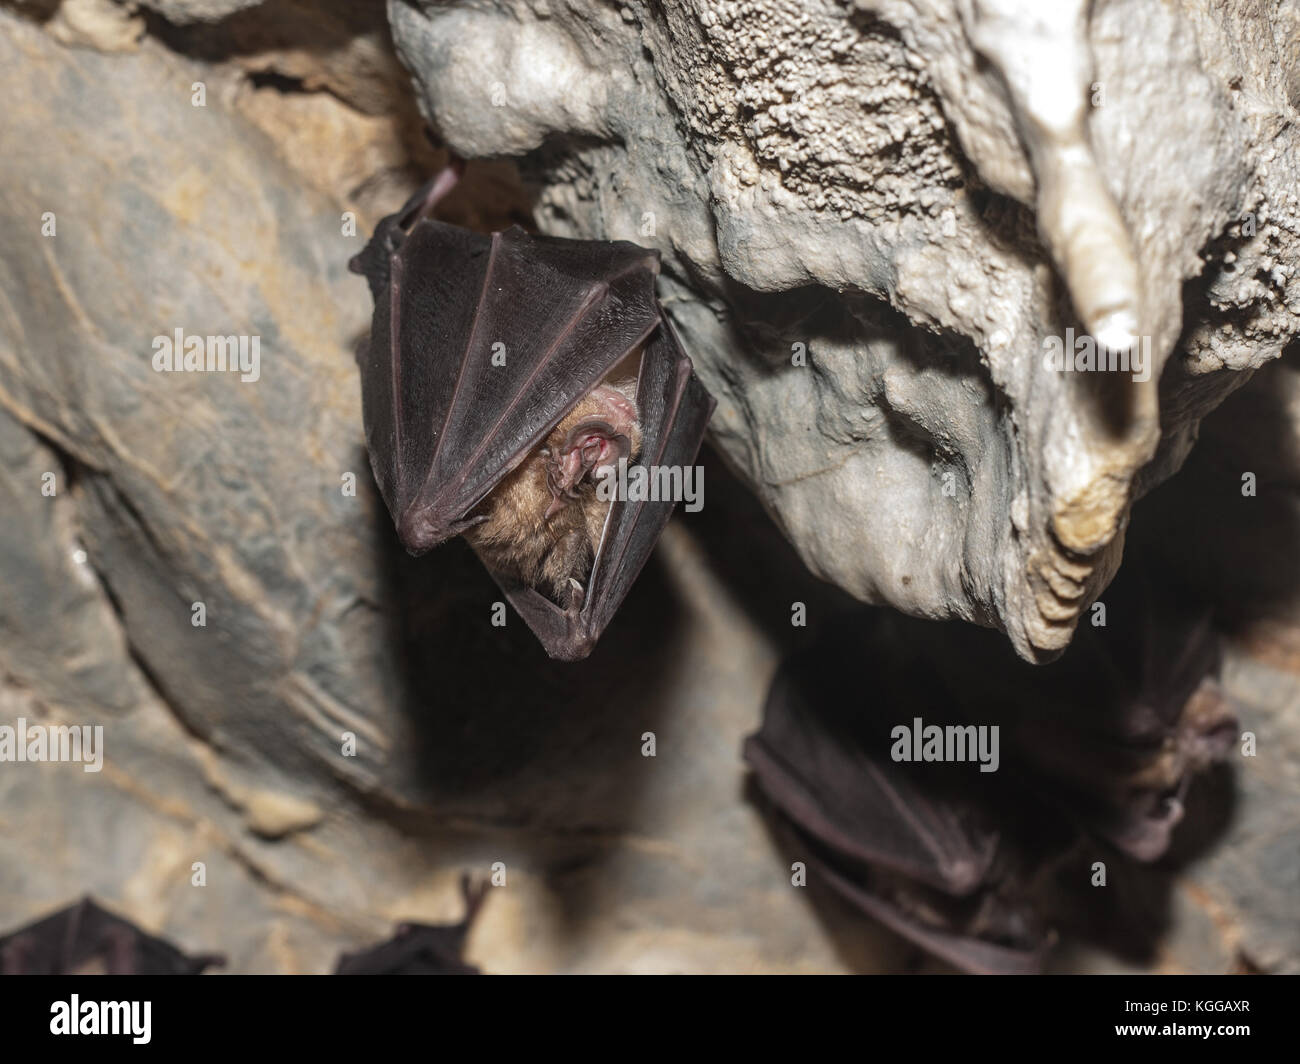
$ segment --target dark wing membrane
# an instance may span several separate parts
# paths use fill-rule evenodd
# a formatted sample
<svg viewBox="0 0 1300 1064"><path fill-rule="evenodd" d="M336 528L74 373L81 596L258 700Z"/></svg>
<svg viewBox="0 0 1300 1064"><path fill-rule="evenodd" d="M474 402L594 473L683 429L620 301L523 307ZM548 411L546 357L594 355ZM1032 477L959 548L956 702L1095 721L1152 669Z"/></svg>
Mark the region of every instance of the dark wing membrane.
<svg viewBox="0 0 1300 1064"><path fill-rule="evenodd" d="M980 974L1032 975L1040 973L1047 953L1047 939L1040 937L1021 945L1006 945L941 925L926 922L905 910L896 900L885 900L879 891L873 893L854 880L841 875L832 864L824 864L813 857L813 864L832 888L864 912L938 957L969 972ZM931 895L921 904L935 912L943 912L944 898ZM1015 923L1015 914L997 913L1004 923Z"/></svg>
<svg viewBox="0 0 1300 1064"><path fill-rule="evenodd" d="M165 940L147 934L129 922L103 909L89 897L79 902L0 938L0 974L75 974L85 965L96 960L102 961L107 974L201 974L205 968L226 963L219 955L187 955Z"/></svg>
<svg viewBox="0 0 1300 1064"><path fill-rule="evenodd" d="M950 804L921 789L911 775L889 758L890 738L874 734L866 741L839 728L834 716L808 704L788 672L779 672L769 693L761 730L745 742L745 758L755 770L761 785L793 822L847 859L872 863L961 897L978 889L990 870L996 851L997 838L981 831Z"/></svg>
<svg viewBox="0 0 1300 1064"><path fill-rule="evenodd" d="M770 689L760 731L747 739L743 753L776 816L776 825L792 843L791 854L807 865L811 882L821 882L856 907L950 963L972 971L1018 973L1039 971L1049 940L1035 913L1025 905L1019 853L989 826L997 821L971 791L965 766L900 764L892 760L889 720L912 716L911 703L940 713L940 703L910 682L896 689L890 675L906 671L897 652L878 639L861 646L845 637L782 665ZM862 676L871 675L877 695L867 704L862 693Z"/></svg>
<svg viewBox="0 0 1300 1064"><path fill-rule="evenodd" d="M490 889L490 884L485 881L475 884L468 874L462 876L461 891L466 903L466 915L459 923L452 925L431 925L408 923L401 925L391 939L365 950L340 956L335 971L336 975L393 974L479 974L479 969L465 962L462 956L469 931Z"/></svg>
<svg viewBox="0 0 1300 1064"><path fill-rule="evenodd" d="M665 319L646 350L638 383L638 411L643 428L642 454L638 464L647 466L685 467L694 463L716 403L698 379L669 322ZM612 619L644 567L677 502L670 500L616 502L590 578L585 621L593 641Z"/></svg>
<svg viewBox="0 0 1300 1064"><path fill-rule="evenodd" d="M497 577L513 605L529 625L551 656L565 661L585 658L621 605L651 553L677 501L613 501L581 611L565 611L531 588ZM644 349L636 397L643 433L642 452L637 466L688 466L694 462L715 403L698 379L666 318Z"/></svg>
<svg viewBox="0 0 1300 1064"><path fill-rule="evenodd" d="M459 928L439 925L409 924L401 927L391 939L365 950L340 956L335 971L336 975L446 975L479 974L479 970L460 959L464 936Z"/></svg>
<svg viewBox="0 0 1300 1064"><path fill-rule="evenodd" d="M366 277L374 301L378 305L390 282L390 270L391 258L409 230L418 218L429 213L454 186L459 176L459 168L449 167L428 181L412 195L399 211L382 219L371 239L362 250L349 261L349 269Z"/></svg>
<svg viewBox="0 0 1300 1064"><path fill-rule="evenodd" d="M388 290L378 298L363 382L367 439L376 476L405 545L417 554L463 530L465 516L614 365L654 330L658 317L654 293L658 254L625 242L604 243L532 237L515 227L489 238L428 219L418 220L391 256Z"/></svg>
<svg viewBox="0 0 1300 1064"><path fill-rule="evenodd" d="M459 360L458 346L471 328L479 292L484 285L491 243L490 237L453 227L439 226L436 246L420 235L426 228L418 225L409 238L396 241L399 251L388 254L381 245L394 240L390 219L384 219L363 256L379 246L379 254L361 259L370 280L375 274L387 282L375 295L375 309L369 343L361 364L363 407L367 446L376 481L395 522L399 522L425 481L445 418Z"/></svg>

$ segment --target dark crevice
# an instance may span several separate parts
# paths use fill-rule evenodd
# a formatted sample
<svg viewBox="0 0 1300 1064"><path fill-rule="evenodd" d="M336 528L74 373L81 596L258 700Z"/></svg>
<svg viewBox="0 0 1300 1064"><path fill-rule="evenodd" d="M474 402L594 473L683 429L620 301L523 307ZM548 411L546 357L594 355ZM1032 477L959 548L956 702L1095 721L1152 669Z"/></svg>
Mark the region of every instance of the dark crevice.
<svg viewBox="0 0 1300 1064"><path fill-rule="evenodd" d="M248 75L248 81L255 88L269 88L277 90L283 93L305 93L316 91L308 87L303 79L272 70L254 72Z"/></svg>

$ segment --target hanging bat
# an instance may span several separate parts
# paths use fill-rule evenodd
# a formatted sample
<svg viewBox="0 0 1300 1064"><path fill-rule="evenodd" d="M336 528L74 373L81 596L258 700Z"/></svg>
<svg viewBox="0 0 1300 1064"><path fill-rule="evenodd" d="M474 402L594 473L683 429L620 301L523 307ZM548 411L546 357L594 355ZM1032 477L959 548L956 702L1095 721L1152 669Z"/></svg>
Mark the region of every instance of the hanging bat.
<svg viewBox="0 0 1300 1064"><path fill-rule="evenodd" d="M746 740L743 751L793 856L807 865L810 881L827 886L858 909L951 964L975 972L1027 974L1039 971L1049 942L1048 933L1025 898L1028 867L1017 847L1000 831L1002 807L987 793L967 794L961 786L972 778L969 765L935 764L920 766L892 762L887 722L923 706L929 719L942 703L931 703L928 676L892 667L889 653L865 650L849 626L839 626L839 634L782 664L769 691L760 731ZM863 696L861 677L870 675L875 696L869 704Z"/></svg>
<svg viewBox="0 0 1300 1064"><path fill-rule="evenodd" d="M1218 681L1222 652L1209 610L1158 589L1138 571L1126 573L1106 591L1107 627L1082 626L1064 658L1041 672L1020 666L1014 696L1007 698L1005 718L1029 783L1087 830L1139 861L1155 861L1168 850L1173 830L1183 820L1185 795L1195 775L1226 758L1239 733L1236 707Z"/></svg>
<svg viewBox="0 0 1300 1064"><path fill-rule="evenodd" d="M1237 733L1236 717L1218 685L1219 645L1208 616L1151 584L1138 567L1126 569L1106 593L1107 627L1082 626L1063 658L1049 665L1029 665L1014 657L999 634L958 623L936 624L875 610L831 627L816 647L782 665L768 695L762 729L745 743L745 758L811 870L850 902L949 962L974 971L1032 971L1040 964L1049 941L1039 888L1086 837L1099 837L1137 860L1153 861L1167 850L1193 775L1224 758ZM929 723L999 726L1002 765L990 776L958 763L898 763L891 759L890 728L918 717ZM871 677L870 702L864 696L862 677Z"/></svg>
<svg viewBox="0 0 1300 1064"><path fill-rule="evenodd" d="M625 463L652 471L693 464L714 406L654 296L659 253L625 242L598 242L531 236L516 226L488 236L439 222L429 214L458 178L453 167L430 181L397 213L381 220L372 239L349 265L367 278L375 306L370 338L359 353L366 438L373 472L405 548L416 556L459 534L465 537L550 655L566 661L586 657L630 590L672 512L675 499L603 498L596 483Z"/></svg>
<svg viewBox="0 0 1300 1064"><path fill-rule="evenodd" d="M459 923L452 925L431 925L411 923L400 924L393 938L369 949L340 956L334 975L384 974L479 974L479 970L462 959L465 940L490 887L486 881L474 887L467 875L461 879L461 889L466 905L466 915Z"/></svg>
<svg viewBox="0 0 1300 1064"><path fill-rule="evenodd" d="M84 975L89 974L129 975L197 975L207 967L225 965L224 957L215 954L187 955L163 939L149 935L131 923L103 909L87 896L78 903L8 934L0 937L0 974Z"/></svg>

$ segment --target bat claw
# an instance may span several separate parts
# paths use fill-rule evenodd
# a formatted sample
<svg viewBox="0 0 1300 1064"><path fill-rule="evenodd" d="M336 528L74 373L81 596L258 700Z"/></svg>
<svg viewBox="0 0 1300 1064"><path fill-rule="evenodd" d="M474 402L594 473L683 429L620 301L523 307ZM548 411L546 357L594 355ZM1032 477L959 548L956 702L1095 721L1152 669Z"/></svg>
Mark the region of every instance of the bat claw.
<svg viewBox="0 0 1300 1064"><path fill-rule="evenodd" d="M421 219L430 217L437 204L454 188L459 181L464 169L464 160L455 160L431 179L415 193L403 208L398 224L400 230L409 231Z"/></svg>

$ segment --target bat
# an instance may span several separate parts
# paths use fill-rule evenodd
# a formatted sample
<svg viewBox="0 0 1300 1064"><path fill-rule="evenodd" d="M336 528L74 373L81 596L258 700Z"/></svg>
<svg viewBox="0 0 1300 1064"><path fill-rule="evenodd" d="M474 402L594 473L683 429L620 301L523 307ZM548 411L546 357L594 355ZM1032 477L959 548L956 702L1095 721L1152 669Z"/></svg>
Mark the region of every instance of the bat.
<svg viewBox="0 0 1300 1064"><path fill-rule="evenodd" d="M1042 675L1019 669L1018 697L1008 702L1007 719L1029 783L1084 828L1140 862L1155 861L1169 849L1172 832L1184 816L1184 799L1194 776L1225 759L1240 732L1236 707L1220 685L1221 649L1209 609L1181 600L1140 578L1117 581L1106 593L1109 621L1105 628L1082 625L1068 653ZM1041 707L1055 703L1066 712L1043 712Z"/></svg>
<svg viewBox="0 0 1300 1064"><path fill-rule="evenodd" d="M882 705L897 706L896 693L906 693L908 708L888 715L890 721L913 706L931 707L924 675L909 677L904 669L890 673L888 655L871 653L865 658L856 640L832 639L782 664L769 691L759 732L745 740L744 754L793 854L808 866L810 882L823 883L855 907L949 963L972 971L1027 974L1039 971L1050 939L1033 910L1024 903L1021 855L999 831L998 807L989 794L963 794L959 778L971 768L949 764L905 765L892 762L886 722L861 697L861 675L872 675ZM835 668L836 660L865 666L854 680ZM851 642L854 655L841 657Z"/></svg>
<svg viewBox="0 0 1300 1064"><path fill-rule="evenodd" d="M466 915L459 923L452 925L431 925L408 923L399 925L393 938L368 949L340 957L334 975L387 974L480 974L476 967L466 964L462 958L465 940L490 887L486 882L473 887L468 875L461 879L461 888L466 904Z"/></svg>
<svg viewBox="0 0 1300 1064"><path fill-rule="evenodd" d="M225 958L217 954L187 955L165 940L146 933L128 921L114 915L87 897L77 903L10 933L0 937L0 974L84 975L89 974L131 975L198 975L208 967L225 965Z"/></svg>
<svg viewBox="0 0 1300 1064"><path fill-rule="evenodd" d="M1033 666L1016 659L998 634L962 624L934 624L878 610L831 626L816 647L783 663L769 691L761 730L746 741L744 754L781 827L815 876L854 905L952 964L977 972L1037 971L1051 943L1040 887L1088 840L1100 840L1143 862L1166 853L1193 775L1225 757L1238 732L1234 709L1217 682L1220 648L1208 614L1151 585L1138 571L1128 571L1106 591L1107 627L1081 626L1070 649L1054 664ZM891 727L916 717L937 724L999 726L1003 746L998 772L981 775L971 764L898 762L891 759ZM865 697L862 677L871 677L871 700Z"/></svg>
<svg viewBox="0 0 1300 1064"><path fill-rule="evenodd" d="M632 244L532 236L515 226L489 236L439 222L430 213L458 180L455 166L432 179L395 214L384 219L349 268L367 278L375 306L369 341L358 350L366 440L374 475L403 545L416 556L457 535L463 535L550 655L563 661L586 658L630 590L671 514L675 499L602 495L597 486L624 464L646 470L646 484L659 472L693 464L714 406L655 297L659 253Z"/></svg>

